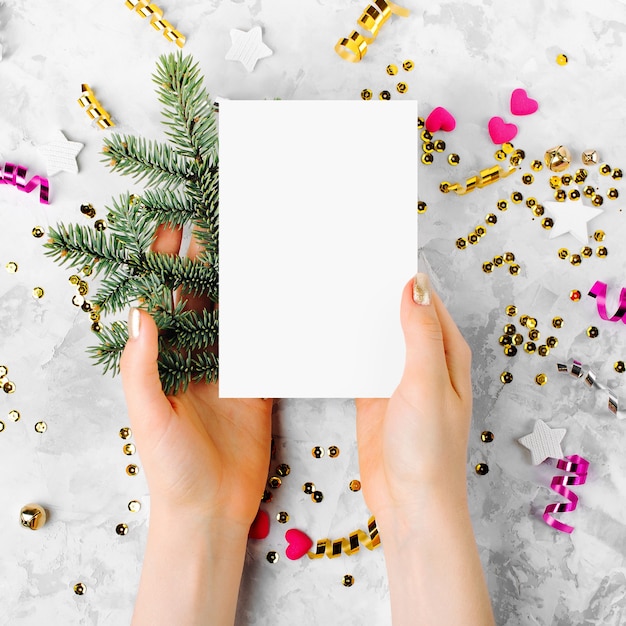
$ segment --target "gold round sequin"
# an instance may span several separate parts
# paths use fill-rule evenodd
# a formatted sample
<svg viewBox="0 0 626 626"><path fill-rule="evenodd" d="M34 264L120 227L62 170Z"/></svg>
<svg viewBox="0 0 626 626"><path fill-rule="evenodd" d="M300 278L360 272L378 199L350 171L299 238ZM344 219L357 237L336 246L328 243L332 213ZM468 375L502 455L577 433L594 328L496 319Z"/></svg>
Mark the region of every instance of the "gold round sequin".
<svg viewBox="0 0 626 626"><path fill-rule="evenodd" d="M511 198L512 202L516 204L520 204L523 200L523 196L521 192L516 191L511 194Z"/></svg>
<svg viewBox="0 0 626 626"><path fill-rule="evenodd" d="M46 432L47 430L47 426L46 422L42 421L40 421L35 424L34 428L37 433L42 434Z"/></svg>
<svg viewBox="0 0 626 626"><path fill-rule="evenodd" d="M505 310L507 316L514 317L517 315L518 310L516 306L514 305L508 305Z"/></svg>
<svg viewBox="0 0 626 626"><path fill-rule="evenodd" d="M0 378L3 378L7 376L9 371L7 366L3 365L0 365Z"/></svg>
<svg viewBox="0 0 626 626"><path fill-rule="evenodd" d="M611 199L613 200L618 198L619 197L619 193L617 189L615 188L610 188L607 192L607 196Z"/></svg>
<svg viewBox="0 0 626 626"><path fill-rule="evenodd" d="M516 276L520 274L521 268L520 266L516 264L512 264L509 268L509 273L514 276Z"/></svg>
<svg viewBox="0 0 626 626"><path fill-rule="evenodd" d="M554 225L554 222L552 218L548 217L544 218L543 217L541 224L543 228L547 230L551 229Z"/></svg>
<svg viewBox="0 0 626 626"><path fill-rule="evenodd" d="M276 468L276 472L279 477L285 477L289 475L291 471L290 467L288 464L282 463L283 464L279 464Z"/></svg>
<svg viewBox="0 0 626 626"><path fill-rule="evenodd" d="M32 293L33 298L37 299L41 299L44 295L44 289L40 287L34 287Z"/></svg>
<svg viewBox="0 0 626 626"><path fill-rule="evenodd" d="M72 300L72 304L77 307L81 307L84 303L84 297L80 295L77 294L73 296Z"/></svg>
<svg viewBox="0 0 626 626"><path fill-rule="evenodd" d="M602 230L596 230L593 235L593 237L595 241L600 242L604 241L605 237L605 232Z"/></svg>
<svg viewBox="0 0 626 626"><path fill-rule="evenodd" d="M484 273L491 273L493 270L493 263L488 261L486 262L484 262L482 266L482 269Z"/></svg>
<svg viewBox="0 0 626 626"><path fill-rule="evenodd" d="M497 222L497 217L495 214L491 213L486 216L485 220L488 225L495 225Z"/></svg>
<svg viewBox="0 0 626 626"><path fill-rule="evenodd" d="M517 334L513 335L512 340L513 344L517 346L521 345L523 342L523 336L519 333L515 333Z"/></svg>
<svg viewBox="0 0 626 626"><path fill-rule="evenodd" d="M511 336L507 335L503 335L499 337L498 343L502 346L504 346L511 345L513 341Z"/></svg>
<svg viewBox="0 0 626 626"><path fill-rule="evenodd" d="M489 443L493 442L494 438L493 432L489 431L483 431L481 434L481 441L484 443Z"/></svg>
<svg viewBox="0 0 626 626"><path fill-rule="evenodd" d="M522 180L523 184L529 185L533 184L534 180L534 176L529 173L527 173L522 175Z"/></svg>
<svg viewBox="0 0 626 626"><path fill-rule="evenodd" d="M594 187L588 185L584 187L583 191L583 195L588 198L592 198L595 194L595 190Z"/></svg>
<svg viewBox="0 0 626 626"><path fill-rule="evenodd" d="M505 371L500 375L500 379L503 384L508 384L512 382L513 380L513 374L509 372Z"/></svg>
<svg viewBox="0 0 626 626"><path fill-rule="evenodd" d="M611 174L612 170L609 164L603 163L599 168L600 174L605 176L609 176Z"/></svg>
<svg viewBox="0 0 626 626"><path fill-rule="evenodd" d="M533 171L537 172L542 170L543 168L543 163L539 160L533 160L530 167Z"/></svg>
<svg viewBox="0 0 626 626"><path fill-rule="evenodd" d="M560 53L562 54L557 55L556 59L556 63L561 66L563 66L567 65L568 61L568 57L564 54Z"/></svg>
<svg viewBox="0 0 626 626"><path fill-rule="evenodd" d="M90 218L92 218L95 216L96 212L92 204L88 203L84 203L86 204L81 204L80 209L81 213L85 215Z"/></svg>
<svg viewBox="0 0 626 626"><path fill-rule="evenodd" d="M85 584L81 582L79 582L73 586L74 593L77 595L83 595L85 594L87 589Z"/></svg>
<svg viewBox="0 0 626 626"><path fill-rule="evenodd" d="M479 237L483 237L486 233L487 232L485 227L483 226L477 226L474 231Z"/></svg>
<svg viewBox="0 0 626 626"><path fill-rule="evenodd" d="M5 428L5 426L4 422L0 421L0 432L2 432Z"/></svg>
<svg viewBox="0 0 626 626"><path fill-rule="evenodd" d="M586 179L588 175L588 171L585 169L581 168L576 171L574 175L574 179L575 183L580 184L582 184Z"/></svg>
<svg viewBox="0 0 626 626"><path fill-rule="evenodd" d="M13 422L16 422L20 420L21 416L20 412L18 410L12 409L14 410L9 411L8 416Z"/></svg>
<svg viewBox="0 0 626 626"><path fill-rule="evenodd" d="M451 153L448 157L448 163L453 166L455 166L459 165L460 161L460 157L459 155L455 153Z"/></svg>
<svg viewBox="0 0 626 626"><path fill-rule="evenodd" d="M279 556L278 552L274 551L269 551L266 556L266 559L269 563L274 564L278 562L280 557Z"/></svg>
<svg viewBox="0 0 626 626"><path fill-rule="evenodd" d="M466 248L467 246L467 241L463 238L458 238L456 241L456 247L461 250Z"/></svg>
<svg viewBox="0 0 626 626"><path fill-rule="evenodd" d="M398 67L396 65L392 64L391 64L386 67L386 71L388 75L396 75L398 71Z"/></svg>
<svg viewBox="0 0 626 626"><path fill-rule="evenodd" d="M324 455L324 450L321 446L316 446L312 449L311 453L314 458L318 459L323 457Z"/></svg>
<svg viewBox="0 0 626 626"><path fill-rule="evenodd" d="M421 136L422 141L426 142L430 141L434 138L433 137L432 133L426 129L424 129L421 134L420 136Z"/></svg>
<svg viewBox="0 0 626 626"><path fill-rule="evenodd" d="M92 266L88 265L86 265L82 268L82 272L85 276L89 276L93 273L93 269Z"/></svg>
<svg viewBox="0 0 626 626"><path fill-rule="evenodd" d="M548 379L547 375L545 373L541 373L536 375L535 380L536 384L542 386L546 384Z"/></svg>
<svg viewBox="0 0 626 626"><path fill-rule="evenodd" d="M133 464L129 464L126 468L126 473L130 476L134 476L138 474L139 473L139 469L137 465Z"/></svg>
<svg viewBox="0 0 626 626"><path fill-rule="evenodd" d="M603 197L597 194L593 196L592 200L592 204L595 206L601 206L603 203Z"/></svg>
<svg viewBox="0 0 626 626"><path fill-rule="evenodd" d="M385 100L387 101L391 99L391 95L389 91L388 90L384 90L379 93L379 99L381 100Z"/></svg>
<svg viewBox="0 0 626 626"><path fill-rule="evenodd" d="M499 200L497 203L497 208L501 211L506 211L508 208L508 201L506 200Z"/></svg>
<svg viewBox="0 0 626 626"><path fill-rule="evenodd" d="M121 536L124 536L128 534L128 525L124 523L121 523L116 526L116 533Z"/></svg>
<svg viewBox="0 0 626 626"><path fill-rule="evenodd" d="M599 334L599 331L597 327L593 326L589 326L586 331L587 336L591 338L597 338Z"/></svg>
<svg viewBox="0 0 626 626"><path fill-rule="evenodd" d="M421 159L422 163L427 164L432 164L434 160L434 156L430 153L426 153L422 155Z"/></svg>
<svg viewBox="0 0 626 626"><path fill-rule="evenodd" d="M417 208L417 212L420 214L422 214L426 212L428 207L426 203L422 201L418 201Z"/></svg>
<svg viewBox="0 0 626 626"><path fill-rule="evenodd" d="M564 325L564 321L563 318L557 316L553 318L552 322L552 326L557 329L561 329Z"/></svg>
<svg viewBox="0 0 626 626"><path fill-rule="evenodd" d="M396 89L399 93L403 94L407 92L408 90L408 86L405 82L400 82L396 84Z"/></svg>
<svg viewBox="0 0 626 626"><path fill-rule="evenodd" d="M418 129L423 129L425 125L425 121L423 117L418 117L418 121L417 126Z"/></svg>
<svg viewBox="0 0 626 626"><path fill-rule="evenodd" d="M517 353L517 348L513 345L506 345L503 350L504 354L509 357L514 357Z"/></svg>
<svg viewBox="0 0 626 626"><path fill-rule="evenodd" d="M309 495L313 493L316 489L314 483L310 482L305 482L302 488L302 489L304 493Z"/></svg>
<svg viewBox="0 0 626 626"><path fill-rule="evenodd" d="M102 331L102 325L98 322L94 322L91 326L91 330L96 333L98 333Z"/></svg>
<svg viewBox="0 0 626 626"><path fill-rule="evenodd" d="M131 512L136 513L140 511L141 509L141 504L138 500L133 500L128 503L128 510Z"/></svg>
<svg viewBox="0 0 626 626"><path fill-rule="evenodd" d="M324 497L322 492L320 491L315 491L311 494L311 498L315 503L319 503L322 502Z"/></svg>
<svg viewBox="0 0 626 626"><path fill-rule="evenodd" d="M572 180L572 176L569 174L563 174L561 177L561 181L563 185L568 186L571 184Z"/></svg>
<svg viewBox="0 0 626 626"><path fill-rule="evenodd" d="M349 587L353 586L354 582L354 578L351 574L347 574L343 576L342 581L342 585L346 587Z"/></svg>
<svg viewBox="0 0 626 626"><path fill-rule="evenodd" d="M577 302L575 301L580 301L581 297L581 292L578 290L571 290L569 296L572 301Z"/></svg>
<svg viewBox="0 0 626 626"><path fill-rule="evenodd" d="M534 342L530 341L524 344L524 351L529 354L533 354L536 350L536 345Z"/></svg>
<svg viewBox="0 0 626 626"><path fill-rule="evenodd" d="M540 217L544 215L545 210L543 206L539 204L532 207L532 212L535 217Z"/></svg>
<svg viewBox="0 0 626 626"><path fill-rule="evenodd" d="M124 427L120 429L119 434L120 438L124 439L128 439L132 436L132 432L130 428L128 427Z"/></svg>
<svg viewBox="0 0 626 626"><path fill-rule="evenodd" d="M485 475L489 472L489 468L487 464L485 463L478 463L475 467L475 472L479 475Z"/></svg>
<svg viewBox="0 0 626 626"><path fill-rule="evenodd" d="M289 514L285 511L281 511L276 515L276 519L279 523L284 524L288 522L290 518Z"/></svg>
<svg viewBox="0 0 626 626"><path fill-rule="evenodd" d="M475 233L471 233L467 236L467 240L470 244L474 245L477 244L479 240L479 236Z"/></svg>
<svg viewBox="0 0 626 626"><path fill-rule="evenodd" d="M606 257L608 255L608 251L606 247L602 246L596 249L596 256L602 258Z"/></svg>
<svg viewBox="0 0 626 626"><path fill-rule="evenodd" d="M622 178L623 174L621 169L620 168L616 168L613 170L612 177L613 179L618 180Z"/></svg>
<svg viewBox="0 0 626 626"><path fill-rule="evenodd" d="M3 390L6 394L10 394L14 393L16 388L15 384L11 381L8 381L3 384Z"/></svg>
<svg viewBox="0 0 626 626"><path fill-rule="evenodd" d="M513 144L509 142L506 142L502 144L502 149L506 154L510 154L514 152L514 148ZM520 152L524 152L522 151L517 151Z"/></svg>
<svg viewBox="0 0 626 626"><path fill-rule="evenodd" d="M549 336L546 340L546 345L550 348L556 348L558 344L558 340L557 338L553 336Z"/></svg>
<svg viewBox="0 0 626 626"><path fill-rule="evenodd" d="M500 149L501 150L497 150L494 154L494 158L499 161L503 161L505 160L507 156L505 152L504 151Z"/></svg>
<svg viewBox="0 0 626 626"><path fill-rule="evenodd" d="M514 335L516 332L516 328L514 324L506 324L503 329L504 334L507 335Z"/></svg>
<svg viewBox="0 0 626 626"><path fill-rule="evenodd" d="M349 488L352 492L356 492L360 491L361 487L361 483L359 480L355 479L349 483Z"/></svg>
<svg viewBox="0 0 626 626"><path fill-rule="evenodd" d="M514 262L515 261L515 257L514 253L510 252L505 252L503 256L506 263L510 264Z"/></svg>
<svg viewBox="0 0 626 626"><path fill-rule="evenodd" d="M620 374L625 372L626 370L626 366L624 362L624 361L619 360L614 363L614 370Z"/></svg>
<svg viewBox="0 0 626 626"><path fill-rule="evenodd" d="M581 195L579 190L577 189L573 189L569 192L568 196L570 200L575 201L579 199Z"/></svg>
<svg viewBox="0 0 626 626"><path fill-rule="evenodd" d="M446 147L446 144L444 140L439 139L434 142L434 147L435 151L440 153L445 151Z"/></svg>
<svg viewBox="0 0 626 626"><path fill-rule="evenodd" d="M94 226L96 230L101 232L105 230L107 226L106 227L106 223L104 220L100 219L101 220L97 220L94 222Z"/></svg>
<svg viewBox="0 0 626 626"><path fill-rule="evenodd" d="M538 341L540 338L540 333L536 328L532 328L534 329L529 330L528 335L529 339L532 341Z"/></svg>
<svg viewBox="0 0 626 626"><path fill-rule="evenodd" d="M362 99L367 101L372 99L373 95L372 91L369 89L363 89L361 92L361 97Z"/></svg>
<svg viewBox="0 0 626 626"><path fill-rule="evenodd" d="M128 443L123 446L123 453L126 455L131 455L135 454L136 450L135 445L131 443Z"/></svg>
<svg viewBox="0 0 626 626"><path fill-rule="evenodd" d="M496 256L493 259L494 266L499 267L502 265L503 265L504 261L503 257L500 255Z"/></svg>
<svg viewBox="0 0 626 626"><path fill-rule="evenodd" d="M340 449L336 446L333 445L328 448L328 456L331 458L336 458L338 457L340 453Z"/></svg>
<svg viewBox="0 0 626 626"><path fill-rule="evenodd" d="M580 253L582 257L586 258L590 258L592 256L593 252L592 248L588 246L586 246L582 248Z"/></svg>
<svg viewBox="0 0 626 626"><path fill-rule="evenodd" d="M280 477L276 476L273 476L268 479L268 486L272 489L278 489L282 485L282 481Z"/></svg>
<svg viewBox="0 0 626 626"><path fill-rule="evenodd" d="M8 273L16 273L18 270L18 264L12 261L6 264L6 269Z"/></svg>
<svg viewBox="0 0 626 626"><path fill-rule="evenodd" d="M572 254L570 258L570 263L575 266L577 266L581 264L582 260L581 256L578 254Z"/></svg>
<svg viewBox="0 0 626 626"><path fill-rule="evenodd" d="M34 238L42 238L44 234L44 229L39 226L35 226L32 230L31 232Z"/></svg>
<svg viewBox="0 0 626 626"><path fill-rule="evenodd" d="M414 62L411 60L405 60L402 65L403 69L406 71L412 71L414 68Z"/></svg>
<svg viewBox="0 0 626 626"><path fill-rule="evenodd" d="M80 280L79 281L77 287L78 294L83 296L87 294L89 289L88 283L86 281Z"/></svg>
<svg viewBox="0 0 626 626"><path fill-rule="evenodd" d="M551 188L554 189L558 189L561 185L561 177L559 176L554 175L550 177L549 182Z"/></svg>
<svg viewBox="0 0 626 626"><path fill-rule="evenodd" d="M531 209L537 205L537 201L536 198L532 197L530 197L526 199L526 203L527 207L531 208Z"/></svg>
<svg viewBox="0 0 626 626"><path fill-rule="evenodd" d="M567 199L567 195L566 191L562 189L559 189L555 191L554 196L555 200L559 202L563 202Z"/></svg>
<svg viewBox="0 0 626 626"><path fill-rule="evenodd" d="M537 350L537 352L540 356L544 357L548 356L548 355L550 351L549 347L546 345L540 345Z"/></svg>
<svg viewBox="0 0 626 626"><path fill-rule="evenodd" d="M263 503L267 503L272 502L273 498L273 497L269 490L265 489L263 494L261 500Z"/></svg>
<svg viewBox="0 0 626 626"><path fill-rule="evenodd" d="M530 329L535 329L537 325L537 321L536 318L530 317L528 317L526 321L526 327Z"/></svg>

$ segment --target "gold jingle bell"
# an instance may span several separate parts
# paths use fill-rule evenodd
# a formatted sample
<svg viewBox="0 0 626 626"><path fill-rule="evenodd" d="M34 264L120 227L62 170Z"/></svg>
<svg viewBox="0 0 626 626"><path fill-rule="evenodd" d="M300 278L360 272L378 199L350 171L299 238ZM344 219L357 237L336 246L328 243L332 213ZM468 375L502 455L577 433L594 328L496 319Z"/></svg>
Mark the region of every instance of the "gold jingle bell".
<svg viewBox="0 0 626 626"><path fill-rule="evenodd" d="M42 527L43 527L46 522L47 516L45 509L39 505L34 503L30 503L21 508L20 515L20 523L25 527L33 530L37 530Z"/></svg>
<svg viewBox="0 0 626 626"><path fill-rule="evenodd" d="M571 152L565 147L561 145L548 149L545 153L545 163L551 171L560 172L566 170L569 166L571 162Z"/></svg>

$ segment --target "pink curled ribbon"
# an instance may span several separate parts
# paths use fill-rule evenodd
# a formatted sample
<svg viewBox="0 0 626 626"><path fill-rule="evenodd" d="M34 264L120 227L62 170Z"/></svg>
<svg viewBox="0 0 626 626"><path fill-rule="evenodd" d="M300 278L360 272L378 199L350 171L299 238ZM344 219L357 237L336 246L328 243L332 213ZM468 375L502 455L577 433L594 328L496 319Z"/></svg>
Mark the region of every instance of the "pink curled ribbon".
<svg viewBox="0 0 626 626"><path fill-rule="evenodd" d="M21 165L16 165L12 163L5 163L3 171L0 171L0 184L11 185L24 192L29 193L35 189L39 184L40 188L40 202L43 204L49 204L49 183L48 179L40 176L35 176L26 182L27 168Z"/></svg>
<svg viewBox="0 0 626 626"><path fill-rule="evenodd" d="M552 516L552 512L571 512L576 509L578 501L578 497L572 490L568 489L566 485L581 485L586 482L589 463L586 459L578 455L572 455L557 461L557 468L575 474L574 476L556 476L552 478L551 485L552 490L566 498L569 501L565 503L557 503L549 504L544 511L543 518L548 525L559 531L567 533L573 533L574 527L563 523L559 521Z"/></svg>
<svg viewBox="0 0 626 626"><path fill-rule="evenodd" d="M607 284L600 281L596 281L588 293L588 295L596 299L598 313L603 320L614 322L621 320L626 324L626 288L621 288L619 303L617 311L613 316L609 317L606 308L606 302Z"/></svg>

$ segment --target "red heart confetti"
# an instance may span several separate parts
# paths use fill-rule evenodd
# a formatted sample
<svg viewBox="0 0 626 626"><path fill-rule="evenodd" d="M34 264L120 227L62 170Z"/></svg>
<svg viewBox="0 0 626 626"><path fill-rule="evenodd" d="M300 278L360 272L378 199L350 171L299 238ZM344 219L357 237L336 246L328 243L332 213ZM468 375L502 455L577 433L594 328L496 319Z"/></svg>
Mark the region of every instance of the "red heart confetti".
<svg viewBox="0 0 626 626"><path fill-rule="evenodd" d="M291 560L297 560L306 554L313 545L313 541L303 532L297 529L291 529L286 532L285 537L289 545L286 550L286 556Z"/></svg>
<svg viewBox="0 0 626 626"><path fill-rule="evenodd" d="M425 122L425 126L428 131L432 133L442 130L449 132L455 129L456 125L456 120L449 111L442 107L436 107L427 118Z"/></svg>
<svg viewBox="0 0 626 626"><path fill-rule="evenodd" d="M489 134L494 144L503 144L512 141L518 133L518 129L516 125L511 123L507 124L502 118L497 116L490 119L488 125Z"/></svg>
<svg viewBox="0 0 626 626"><path fill-rule="evenodd" d="M538 109L538 102L535 100L529 97L525 89L519 88L513 91L511 95L510 105L511 113L518 116L529 115L535 113Z"/></svg>
<svg viewBox="0 0 626 626"><path fill-rule="evenodd" d="M262 510L259 510L250 528L248 536L251 539L264 539L268 536L270 528L270 521L268 513Z"/></svg>

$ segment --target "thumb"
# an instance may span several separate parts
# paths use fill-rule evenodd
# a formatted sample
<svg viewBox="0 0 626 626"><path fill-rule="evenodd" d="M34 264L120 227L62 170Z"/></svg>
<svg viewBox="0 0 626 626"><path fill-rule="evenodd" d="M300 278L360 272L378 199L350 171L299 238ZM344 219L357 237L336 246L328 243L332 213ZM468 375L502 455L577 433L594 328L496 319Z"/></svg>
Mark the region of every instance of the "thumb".
<svg viewBox="0 0 626 626"><path fill-rule="evenodd" d="M441 378L443 372L447 372L442 329L433 300L433 295L428 275L419 273L406 284L402 294L401 311L401 323L405 339L406 348L405 367L401 383L405 396L414 396L418 392L416 381L422 381L429 385ZM420 389L424 389L424 385L420 385Z"/></svg>
<svg viewBox="0 0 626 626"><path fill-rule="evenodd" d="M158 330L155 323L149 314L137 308L131 308L128 321L129 338L121 358L120 365L124 392L129 415L133 429L142 430L150 419L151 427L157 426L158 419L165 419L169 416L171 407L162 390L158 369ZM155 431L159 431L158 426Z"/></svg>

